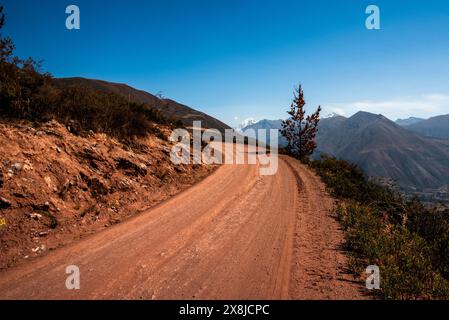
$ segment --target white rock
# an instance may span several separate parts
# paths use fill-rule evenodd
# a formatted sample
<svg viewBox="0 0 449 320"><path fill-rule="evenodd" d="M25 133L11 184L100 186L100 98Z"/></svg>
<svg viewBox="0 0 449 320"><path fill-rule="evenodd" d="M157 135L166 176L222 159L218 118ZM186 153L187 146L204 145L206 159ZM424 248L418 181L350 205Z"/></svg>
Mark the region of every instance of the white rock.
<svg viewBox="0 0 449 320"><path fill-rule="evenodd" d="M31 215L30 213L30 218L37 220L41 219L42 217L42 215L37 213L32 213Z"/></svg>

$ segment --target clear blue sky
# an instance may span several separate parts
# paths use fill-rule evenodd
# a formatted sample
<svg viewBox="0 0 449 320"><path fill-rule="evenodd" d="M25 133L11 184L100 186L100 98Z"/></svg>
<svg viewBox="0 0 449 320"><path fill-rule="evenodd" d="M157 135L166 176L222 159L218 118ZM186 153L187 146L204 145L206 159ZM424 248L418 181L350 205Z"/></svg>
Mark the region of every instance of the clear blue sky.
<svg viewBox="0 0 449 320"><path fill-rule="evenodd" d="M126 83L153 93L162 91L164 95L213 115L232 125L246 118L283 118L290 101L294 84L302 81L309 107L323 104L326 114L335 111L349 115L360 109L384 114L391 118L410 116L429 116L449 112L449 1L385 0L312 0L308 1L294 0L263 1L243 0L167 0L161 1L141 0L115 1L93 0L10 0L0 2L5 6L7 22L3 33L12 37L17 47L16 54L44 60L44 69L59 77L80 76ZM71 4L77 4L81 11L81 31L70 31L65 28L65 7ZM381 30L366 30L365 25L365 8L370 4L377 4L381 10Z"/></svg>

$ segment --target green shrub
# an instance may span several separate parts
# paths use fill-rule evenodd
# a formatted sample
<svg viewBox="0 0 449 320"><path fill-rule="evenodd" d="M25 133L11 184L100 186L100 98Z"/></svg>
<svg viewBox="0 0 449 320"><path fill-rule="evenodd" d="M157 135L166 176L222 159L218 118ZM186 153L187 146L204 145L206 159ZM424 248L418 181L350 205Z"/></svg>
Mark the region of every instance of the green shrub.
<svg viewBox="0 0 449 320"><path fill-rule="evenodd" d="M376 203L380 204L384 202L395 202L397 198L394 193L383 187L371 182L367 181L362 171L355 165L343 160L338 160L326 155L322 155L320 160L311 161L310 166L319 174L334 196L338 198L344 198L353 199L367 204L376 202Z"/></svg>

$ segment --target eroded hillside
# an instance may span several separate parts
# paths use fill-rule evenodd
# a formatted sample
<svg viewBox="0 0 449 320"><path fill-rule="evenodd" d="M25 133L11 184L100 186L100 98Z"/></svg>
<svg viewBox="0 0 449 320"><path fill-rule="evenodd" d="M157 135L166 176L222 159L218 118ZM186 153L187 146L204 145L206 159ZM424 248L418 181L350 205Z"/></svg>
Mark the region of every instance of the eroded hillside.
<svg viewBox="0 0 449 320"><path fill-rule="evenodd" d="M158 131L163 134L151 135L134 141L130 147L104 134L91 132L80 136L71 133L69 128L55 121L47 122L39 125L24 121L20 122L0 121L0 218L2 222L0 229L0 270L41 255L101 229L107 228L164 200L198 181L214 169L209 166L174 166L170 161L169 155L171 144L163 137L169 134L169 127L158 125Z"/></svg>

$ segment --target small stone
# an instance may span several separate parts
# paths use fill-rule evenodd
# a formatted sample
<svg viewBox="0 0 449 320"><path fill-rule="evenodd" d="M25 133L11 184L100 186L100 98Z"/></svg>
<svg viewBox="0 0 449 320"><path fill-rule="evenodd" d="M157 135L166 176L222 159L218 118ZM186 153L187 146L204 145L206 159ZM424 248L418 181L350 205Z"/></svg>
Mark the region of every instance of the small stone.
<svg viewBox="0 0 449 320"><path fill-rule="evenodd" d="M23 168L23 164L19 162L14 162L11 167L14 171L21 171Z"/></svg>
<svg viewBox="0 0 449 320"><path fill-rule="evenodd" d="M45 176L44 179L45 182L49 188L52 188L53 186L51 178L49 176Z"/></svg>
<svg viewBox="0 0 449 320"><path fill-rule="evenodd" d="M48 234L48 232L40 232L39 235L41 237L47 236Z"/></svg>
<svg viewBox="0 0 449 320"><path fill-rule="evenodd" d="M42 215L38 213L32 213L31 215L30 213L30 218L35 219L33 220L38 220L42 218Z"/></svg>

